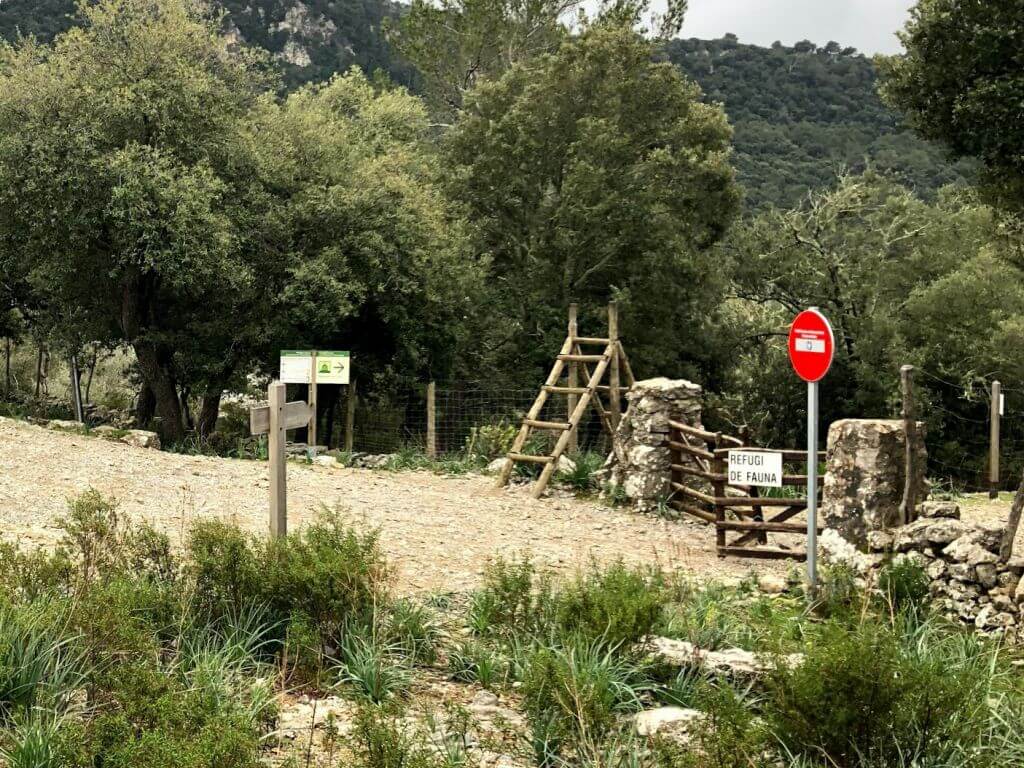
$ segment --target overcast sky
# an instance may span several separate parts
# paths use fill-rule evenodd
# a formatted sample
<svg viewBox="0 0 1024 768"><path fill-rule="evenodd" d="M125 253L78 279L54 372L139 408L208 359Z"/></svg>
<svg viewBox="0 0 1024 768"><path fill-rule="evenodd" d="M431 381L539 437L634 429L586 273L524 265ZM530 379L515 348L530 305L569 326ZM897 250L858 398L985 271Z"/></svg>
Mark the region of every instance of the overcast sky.
<svg viewBox="0 0 1024 768"><path fill-rule="evenodd" d="M736 34L742 42L766 46L778 39L788 46L805 38L822 45L832 39L846 46L852 46L867 54L899 52L901 47L894 33L903 26L916 0L691 0L681 35L685 38L718 38L729 32Z"/></svg>

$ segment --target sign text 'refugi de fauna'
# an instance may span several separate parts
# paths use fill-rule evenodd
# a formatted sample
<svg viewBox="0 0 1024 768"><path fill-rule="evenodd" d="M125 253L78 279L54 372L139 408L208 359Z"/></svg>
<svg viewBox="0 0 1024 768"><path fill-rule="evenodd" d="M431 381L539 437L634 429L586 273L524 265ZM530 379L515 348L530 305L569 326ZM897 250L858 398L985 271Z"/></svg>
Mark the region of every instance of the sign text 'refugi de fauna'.
<svg viewBox="0 0 1024 768"><path fill-rule="evenodd" d="M730 450L728 456L728 484L733 485L768 487L782 487L783 473L783 467L782 454L776 452L766 451Z"/></svg>

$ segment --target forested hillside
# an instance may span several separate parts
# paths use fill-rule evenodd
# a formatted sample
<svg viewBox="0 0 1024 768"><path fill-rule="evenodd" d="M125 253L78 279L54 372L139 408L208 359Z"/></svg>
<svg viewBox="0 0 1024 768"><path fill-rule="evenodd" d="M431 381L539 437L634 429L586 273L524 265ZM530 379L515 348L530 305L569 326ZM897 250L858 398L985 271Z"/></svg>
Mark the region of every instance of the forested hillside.
<svg viewBox="0 0 1024 768"><path fill-rule="evenodd" d="M709 100L723 102L735 130L736 163L750 207L757 208L768 202L787 207L794 204L810 189L832 185L839 169L861 170L867 164L894 174L904 184L924 195L973 172L971 162L947 163L943 150L918 138L900 125L899 118L881 102L876 89L876 72L872 60L833 41L821 47L805 40L790 48L777 43L770 48L741 44L733 35L719 40L676 39L667 44L668 57L701 85Z"/></svg>
<svg viewBox="0 0 1024 768"><path fill-rule="evenodd" d="M709 100L723 102L735 130L736 161L740 180L746 189L748 209L770 202L784 207L793 205L810 189L829 186L842 169L860 170L867 164L891 173L911 188L925 195L970 173L971 163L949 164L941 150L900 127L898 118L877 96L875 67L870 59L832 41L822 47L806 41L789 48L776 43L771 49L741 43L732 35L719 40L672 40L666 48L669 58L703 86ZM391 50L381 30L385 19L400 12L402 4L386 0L218 0L227 12L226 28L242 40L269 50L281 66L286 85L325 79L356 64L370 75L379 68L401 83L414 86L414 70ZM74 22L75 0L3 0L0 4L0 36L12 40L21 32L48 39Z"/></svg>

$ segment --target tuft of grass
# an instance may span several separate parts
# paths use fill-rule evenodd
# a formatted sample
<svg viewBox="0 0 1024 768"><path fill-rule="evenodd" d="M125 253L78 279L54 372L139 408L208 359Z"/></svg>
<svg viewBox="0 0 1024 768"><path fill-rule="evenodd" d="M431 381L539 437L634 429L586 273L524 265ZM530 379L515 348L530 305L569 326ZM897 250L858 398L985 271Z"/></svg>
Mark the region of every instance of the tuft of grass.
<svg viewBox="0 0 1024 768"><path fill-rule="evenodd" d="M402 647L394 643L388 643L379 638L374 630L354 627L345 632L339 652L340 658L336 670L339 682L357 696L375 704L380 704L404 696L411 682L411 672L402 659Z"/></svg>
<svg viewBox="0 0 1024 768"><path fill-rule="evenodd" d="M435 619L429 610L424 606L408 599L400 599L393 602L389 607L387 618L387 634L394 644L411 663L432 665L437 659L438 629Z"/></svg>
<svg viewBox="0 0 1024 768"><path fill-rule="evenodd" d="M478 683L486 689L493 689L506 680L508 672L507 661L497 652L479 640L469 639L456 644L448 650L447 658L449 674L453 680L469 683Z"/></svg>
<svg viewBox="0 0 1024 768"><path fill-rule="evenodd" d="M579 493L589 493L598 489L598 483L594 474L603 467L605 459L602 455L592 452L580 452L569 457L573 463L572 469L568 471L558 471L557 479Z"/></svg>

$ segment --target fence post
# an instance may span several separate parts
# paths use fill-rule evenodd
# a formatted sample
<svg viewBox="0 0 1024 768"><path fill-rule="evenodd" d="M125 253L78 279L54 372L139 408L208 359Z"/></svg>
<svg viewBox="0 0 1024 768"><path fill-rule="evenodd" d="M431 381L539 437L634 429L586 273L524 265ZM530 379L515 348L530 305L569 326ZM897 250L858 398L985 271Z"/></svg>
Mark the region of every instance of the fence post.
<svg viewBox="0 0 1024 768"><path fill-rule="evenodd" d="M613 430L617 430L620 420L620 358L618 341L619 337L619 328L617 306L617 302L610 302L608 306L608 330L612 355L610 363L610 378L609 382L610 392L610 419Z"/></svg>
<svg viewBox="0 0 1024 768"><path fill-rule="evenodd" d="M354 431L355 415L357 400L357 380L352 376L348 388L346 406L345 426L344 449L346 453L352 453L354 446Z"/></svg>
<svg viewBox="0 0 1024 768"><path fill-rule="evenodd" d="M1000 423L1001 383L997 380L992 382L991 389L989 478L989 498L994 499L998 497L1000 474Z"/></svg>
<svg viewBox="0 0 1024 768"><path fill-rule="evenodd" d="M999 555L1000 561L1005 563L1009 560L1013 553L1015 537L1020 523L1022 511L1024 507L1024 478L1021 482L1016 492L1011 508L1007 524L1002 536Z"/></svg>
<svg viewBox="0 0 1024 768"><path fill-rule="evenodd" d="M10 337L5 337L5 396L9 396L11 392L12 386L11 366L12 344Z"/></svg>
<svg viewBox="0 0 1024 768"><path fill-rule="evenodd" d="M437 457L436 438L436 411L435 407L436 387L436 382L432 380L427 384L426 397L426 455L432 459Z"/></svg>
<svg viewBox="0 0 1024 768"><path fill-rule="evenodd" d="M286 452L286 423L285 419L286 385L278 380L270 383L268 390L269 420L268 442L269 458L270 533L273 538L283 538L287 533Z"/></svg>
<svg viewBox="0 0 1024 768"><path fill-rule="evenodd" d="M315 349L312 352L310 384L308 390L308 403L310 407L311 413L310 419L307 430L307 449L309 456L315 457L317 452L317 398L318 394L317 389L317 353Z"/></svg>
<svg viewBox="0 0 1024 768"><path fill-rule="evenodd" d="M905 440L905 478L903 498L900 507L901 524L906 524L914 520L916 504L915 493L915 477L914 454L916 442L916 419L913 392L913 379L914 365L903 365L900 370L902 398L902 417L904 422Z"/></svg>
<svg viewBox="0 0 1024 768"><path fill-rule="evenodd" d="M69 360L69 369L71 396L72 403L75 420L80 423L84 423L84 409L82 398L81 386L79 369L76 355L72 355Z"/></svg>
<svg viewBox="0 0 1024 768"><path fill-rule="evenodd" d="M568 334L572 341L571 353L576 353L576 339L578 335L578 306L575 302L569 305ZM568 386L571 390L578 386L578 363L573 361L569 363L568 378ZM567 416L566 421L568 422L575 411L577 403L577 395L570 391L567 397ZM568 449L570 453L576 453L578 449L578 430L574 429L570 435Z"/></svg>
<svg viewBox="0 0 1024 768"><path fill-rule="evenodd" d="M711 471L716 475L716 479L712 481L713 494L715 501L713 505L716 524L716 549L718 557L724 557L725 553L721 550L726 546L726 532L718 523L725 522L725 507L720 504L718 500L726 497L726 484L724 480L718 479L726 475L728 470L726 461L717 455L717 451L722 442L721 433L716 433L713 441L710 445L710 450L714 457L710 463Z"/></svg>

